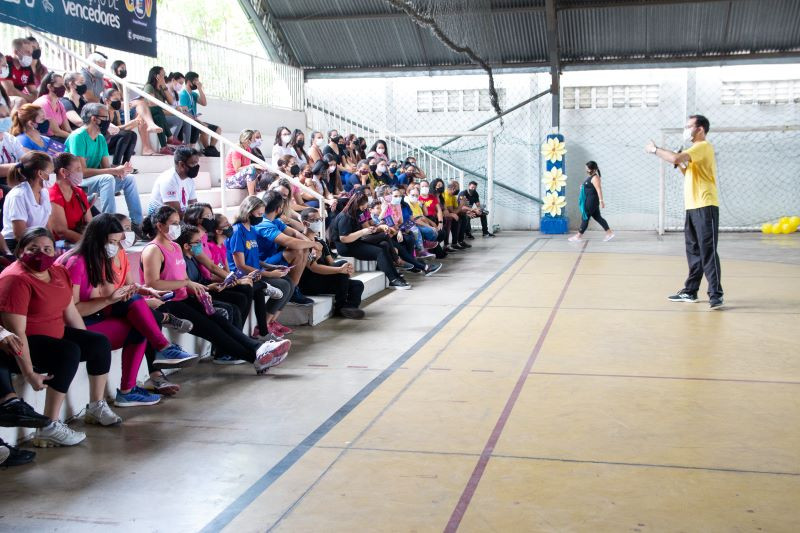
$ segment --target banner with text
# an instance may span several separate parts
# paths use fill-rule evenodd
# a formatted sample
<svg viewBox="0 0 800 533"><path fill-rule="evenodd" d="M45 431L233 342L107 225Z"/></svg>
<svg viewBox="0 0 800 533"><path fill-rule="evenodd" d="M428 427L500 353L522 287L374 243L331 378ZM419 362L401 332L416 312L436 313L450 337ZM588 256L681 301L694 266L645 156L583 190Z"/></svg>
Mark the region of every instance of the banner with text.
<svg viewBox="0 0 800 533"><path fill-rule="evenodd" d="M156 57L157 53L156 30L156 0L0 0L0 22L22 26L28 26L44 32L133 53Z"/></svg>

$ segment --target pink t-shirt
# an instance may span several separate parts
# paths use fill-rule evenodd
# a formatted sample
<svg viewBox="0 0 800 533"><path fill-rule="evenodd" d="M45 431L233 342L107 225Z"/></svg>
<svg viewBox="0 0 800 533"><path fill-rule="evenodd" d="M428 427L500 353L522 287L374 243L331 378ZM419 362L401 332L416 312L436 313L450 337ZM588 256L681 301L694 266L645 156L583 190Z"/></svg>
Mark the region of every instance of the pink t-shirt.
<svg viewBox="0 0 800 533"><path fill-rule="evenodd" d="M251 164L251 160L235 151L230 151L226 157L225 166L225 173L226 177L231 177L236 174L237 170L234 166L234 162L238 163L239 167L237 168ZM250 149L245 148L246 151L250 152Z"/></svg>
<svg viewBox="0 0 800 533"><path fill-rule="evenodd" d="M207 257L211 258L211 253L208 247L208 237L206 233L201 233L201 240L202 244L203 252ZM205 279L209 280L213 279L211 272L203 265L201 263L197 262L201 275Z"/></svg>
<svg viewBox="0 0 800 533"><path fill-rule="evenodd" d="M62 103L57 98L55 106L51 106L49 95L45 95L36 99L33 104L41 107L45 116L50 122L51 126L48 131L48 135L53 135L52 123L59 125L63 124L66 119L66 111Z"/></svg>
<svg viewBox="0 0 800 533"><path fill-rule="evenodd" d="M208 241L204 247L204 251L207 247L209 256L214 263L224 270L227 263L227 249L224 243L219 245L212 241Z"/></svg>
<svg viewBox="0 0 800 533"><path fill-rule="evenodd" d="M151 241L147 246L154 245L158 247L162 254L164 259L163 265L161 271L160 279L166 281L182 281L187 279L186 265L184 257L180 247L175 243L170 243L171 249L168 249L157 242ZM187 289L184 287L174 291L174 301L180 301L185 300L188 296ZM144 282L144 274L142 268L141 277L142 284Z"/></svg>

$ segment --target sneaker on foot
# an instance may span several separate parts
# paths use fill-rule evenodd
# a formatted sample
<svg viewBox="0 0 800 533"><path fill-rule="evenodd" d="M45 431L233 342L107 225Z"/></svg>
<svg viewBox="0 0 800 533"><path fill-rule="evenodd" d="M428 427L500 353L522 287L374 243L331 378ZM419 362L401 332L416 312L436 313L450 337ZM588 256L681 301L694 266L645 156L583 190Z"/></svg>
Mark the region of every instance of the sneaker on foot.
<svg viewBox="0 0 800 533"><path fill-rule="evenodd" d="M190 320L181 319L169 313L165 314L164 321L162 325L169 328L177 331L181 333L189 333L193 328L193 324Z"/></svg>
<svg viewBox="0 0 800 533"><path fill-rule="evenodd" d="M283 292L278 288L267 283L264 289L265 294L271 299L279 299L283 298Z"/></svg>
<svg viewBox="0 0 800 533"><path fill-rule="evenodd" d="M419 260L420 259L426 259L436 257L436 255L426 250L422 252L418 255Z"/></svg>
<svg viewBox="0 0 800 533"><path fill-rule="evenodd" d="M339 315L345 318L352 319L363 319L366 313L361 309L357 308L344 307L338 310Z"/></svg>
<svg viewBox="0 0 800 533"><path fill-rule="evenodd" d="M137 386L131 389L128 393L123 393L118 389L114 402L114 405L118 407L125 407L142 406L155 405L161 401L161 396L158 394L154 394Z"/></svg>
<svg viewBox="0 0 800 533"><path fill-rule="evenodd" d="M35 452L28 450L24 450L9 444L0 439L0 464L7 467L16 466L20 466L32 462L36 456ZM5 459L3 459L3 455L5 455Z"/></svg>
<svg viewBox="0 0 800 533"><path fill-rule="evenodd" d="M482 234L482 237L495 237L495 235L494 234L490 232L487 232Z"/></svg>
<svg viewBox="0 0 800 533"><path fill-rule="evenodd" d="M460 241L462 242L458 243L462 248L463 249L467 249L472 248L472 245L469 244L464 241Z"/></svg>
<svg viewBox="0 0 800 533"><path fill-rule="evenodd" d="M78 444L83 441L86 437L84 433L73 430L65 424L59 421L52 421L50 425L37 430L34 436L33 441L34 446L42 448L64 446L72 446Z"/></svg>
<svg viewBox="0 0 800 533"><path fill-rule="evenodd" d="M276 331L279 336L283 337L293 333L293 329L290 328L276 321L272 321L269 325L272 329L272 330Z"/></svg>
<svg viewBox="0 0 800 533"><path fill-rule="evenodd" d="M399 268L405 271L411 271L415 268L413 264L403 261L401 263L396 265Z"/></svg>
<svg viewBox="0 0 800 533"><path fill-rule="evenodd" d="M402 278L397 278L391 281L389 285L390 288L398 290L407 290L411 289L411 285Z"/></svg>
<svg viewBox="0 0 800 533"><path fill-rule="evenodd" d="M606 235L603 240L605 242L607 242L611 240L615 237L615 234L613 233Z"/></svg>
<svg viewBox="0 0 800 533"><path fill-rule="evenodd" d="M278 365L283 362L288 355L289 350L291 346L291 341L287 340L269 341L263 344L258 348L254 365L256 373L260 375L264 373L270 368Z"/></svg>
<svg viewBox="0 0 800 533"><path fill-rule="evenodd" d="M448 245L448 246L445 247L444 250L446 253L450 253L457 252L458 250L458 249Z"/></svg>
<svg viewBox="0 0 800 533"><path fill-rule="evenodd" d="M158 376L149 378L144 384L144 388L151 390L163 396L172 396L180 391L180 385L179 385L170 381L160 371Z"/></svg>
<svg viewBox="0 0 800 533"><path fill-rule="evenodd" d="M675 302L682 302L693 303L697 302L697 298L696 294L689 293L684 288L675 294L668 297L668 300Z"/></svg>
<svg viewBox="0 0 800 533"><path fill-rule="evenodd" d="M14 427L41 428L50 424L51 420L47 417L38 413L28 404L22 399L17 397L9 400L0 405L0 426L5 427Z"/></svg>
<svg viewBox="0 0 800 533"><path fill-rule="evenodd" d="M713 310L719 310L724 307L724 302L722 297L718 298L714 298L710 299L710 309Z"/></svg>
<svg viewBox="0 0 800 533"><path fill-rule="evenodd" d="M431 263L433 264L428 265L425 271L425 275L426 277L434 274L439 271L443 267L443 263Z"/></svg>
<svg viewBox="0 0 800 533"><path fill-rule="evenodd" d="M112 411L105 400L100 400L100 401L88 404L86 407L86 412L84 416L84 422L88 424L94 424L104 426L110 426L118 424L122 422L122 418Z"/></svg>
<svg viewBox="0 0 800 533"><path fill-rule="evenodd" d="M176 344L171 344L162 350L156 352L153 367L154 369L177 368L185 368L193 365L198 362L199 356L195 354L189 354Z"/></svg>
<svg viewBox="0 0 800 533"><path fill-rule="evenodd" d="M300 292L299 288L295 288L292 296L290 302L300 305L314 305L314 300L304 295Z"/></svg>
<svg viewBox="0 0 800 533"><path fill-rule="evenodd" d="M470 233L466 233L465 237L470 240L474 240L476 238Z"/></svg>
<svg viewBox="0 0 800 533"><path fill-rule="evenodd" d="M246 363L246 360L238 359L230 355L221 355L213 358L213 364L222 365L238 365Z"/></svg>
<svg viewBox="0 0 800 533"><path fill-rule="evenodd" d="M581 235L579 233L568 238L568 241L571 242L578 242L583 240Z"/></svg>

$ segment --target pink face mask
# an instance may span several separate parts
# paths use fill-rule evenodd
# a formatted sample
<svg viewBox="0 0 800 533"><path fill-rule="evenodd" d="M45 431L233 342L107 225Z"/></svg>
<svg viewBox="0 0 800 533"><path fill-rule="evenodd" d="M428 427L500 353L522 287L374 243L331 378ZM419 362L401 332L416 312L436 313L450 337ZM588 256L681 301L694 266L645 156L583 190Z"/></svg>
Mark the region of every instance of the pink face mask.
<svg viewBox="0 0 800 533"><path fill-rule="evenodd" d="M68 176L69 181L72 186L77 187L82 183L83 179L83 174L80 172L71 172Z"/></svg>
<svg viewBox="0 0 800 533"><path fill-rule="evenodd" d="M44 272L53 265L56 259L55 256L48 255L41 251L31 253L29 252L24 253L19 259L26 267L36 272Z"/></svg>

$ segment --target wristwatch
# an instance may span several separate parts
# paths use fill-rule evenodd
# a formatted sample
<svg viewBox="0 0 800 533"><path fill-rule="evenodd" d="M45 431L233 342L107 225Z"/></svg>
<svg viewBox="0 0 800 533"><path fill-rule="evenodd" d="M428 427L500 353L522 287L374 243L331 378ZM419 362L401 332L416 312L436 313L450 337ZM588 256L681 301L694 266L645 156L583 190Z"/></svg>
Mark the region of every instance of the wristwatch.
<svg viewBox="0 0 800 533"><path fill-rule="evenodd" d="M649 153L655 154L657 152L658 148L658 147L654 145L654 147L652 151Z"/></svg>

